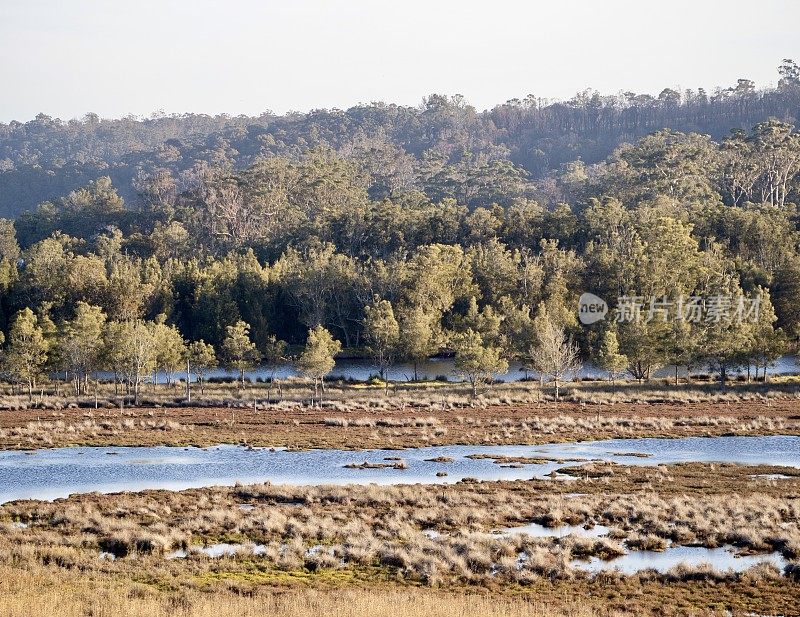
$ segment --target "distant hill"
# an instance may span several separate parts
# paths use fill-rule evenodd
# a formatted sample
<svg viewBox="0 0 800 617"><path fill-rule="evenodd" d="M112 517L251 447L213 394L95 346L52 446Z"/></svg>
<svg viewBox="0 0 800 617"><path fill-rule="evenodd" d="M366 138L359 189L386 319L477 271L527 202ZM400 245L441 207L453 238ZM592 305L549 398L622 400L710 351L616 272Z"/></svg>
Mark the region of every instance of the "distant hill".
<svg viewBox="0 0 800 617"><path fill-rule="evenodd" d="M177 115L146 118L101 119L95 114L66 122L41 115L26 123L0 124L0 216L12 218L44 201L53 200L101 176L109 176L127 202L136 197L134 178L163 168L178 172L192 168L199 161L243 169L259 157L280 156L295 158L314 146L330 146L345 155L368 152L383 160L410 157L413 165L431 157L453 161L468 153L486 160L507 159L528 171L534 180L577 159L590 163L604 159L619 145L660 129L705 133L718 140L736 129L748 129L771 116L794 125L800 113L800 89L796 64L784 61L779 88L759 90L748 79L710 94L702 90L679 92L665 88L657 97L627 93L607 97L588 90L568 101L550 102L531 96L499 105L489 111L478 112L460 96L430 95L417 107L378 103L341 110L320 110L282 115L238 116Z"/></svg>

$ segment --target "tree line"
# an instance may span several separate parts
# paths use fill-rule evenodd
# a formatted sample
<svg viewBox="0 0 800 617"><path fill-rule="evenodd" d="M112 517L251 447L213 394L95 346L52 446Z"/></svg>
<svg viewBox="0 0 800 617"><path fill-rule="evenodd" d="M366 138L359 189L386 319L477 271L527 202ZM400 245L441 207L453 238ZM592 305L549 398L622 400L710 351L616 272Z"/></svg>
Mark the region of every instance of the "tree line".
<svg viewBox="0 0 800 617"><path fill-rule="evenodd" d="M329 338L351 352L372 354L384 374L399 357L416 362L438 353L454 353L460 371L476 388L516 359L559 382L582 360L592 359L614 376L624 372L644 381L660 366L693 367L710 364L724 376L740 365L762 370L800 337L800 262L797 209L800 167L800 137L791 124L768 118L747 131L737 131L718 141L706 135L661 130L619 147L598 163L573 162L543 182L532 183L525 170L508 161L465 153L456 161L428 154L420 167L404 167L402 154L378 164L328 147L312 148L299 157L261 156L245 169L200 161L180 175L165 167L137 179L138 196L127 204L108 176L100 178L13 220L0 220L0 328L6 335L6 369L10 378L32 385L36 374L67 372L79 387L91 370L76 368L63 344L83 338L98 341L96 366L109 371L134 392L154 366L168 374L183 366L191 345L208 345L201 354L236 368L240 362L226 345L236 331L254 347L244 355L251 363L275 356L275 345L299 351L312 336ZM676 302L683 298L759 298L758 321L669 319L621 320L611 318L625 296ZM590 291L610 303L610 318L584 327L577 320L577 297ZM89 334L71 335L77 318L97 322ZM138 356L114 360L117 347L149 348ZM30 354L15 354L16 341L42 340Z"/></svg>

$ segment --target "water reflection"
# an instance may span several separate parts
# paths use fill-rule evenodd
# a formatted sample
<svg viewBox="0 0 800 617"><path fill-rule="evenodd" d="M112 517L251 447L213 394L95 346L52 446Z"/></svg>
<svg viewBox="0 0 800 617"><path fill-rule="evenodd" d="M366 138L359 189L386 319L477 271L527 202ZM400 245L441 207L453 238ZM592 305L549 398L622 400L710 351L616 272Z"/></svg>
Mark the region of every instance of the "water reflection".
<svg viewBox="0 0 800 617"><path fill-rule="evenodd" d="M263 483L306 485L453 483L469 477L480 480L551 479L554 471L565 466L565 460L601 460L640 466L687 462L720 462L774 465L800 468L800 437L793 436L661 439L621 439L590 442L548 444L532 446L439 446L413 449L356 451L334 450L289 451L224 445L205 449L169 447L70 448L39 450L34 457L20 451L0 451L0 503L21 499L56 499L75 493L136 491L150 489L180 490L206 486ZM365 461L384 461L401 455L406 468L392 465L366 469L348 468L351 464ZM511 466L496 465L494 457L524 457L536 459L536 463ZM443 466L433 461L442 457L453 459L447 466L448 476L437 476Z"/></svg>
<svg viewBox="0 0 800 617"><path fill-rule="evenodd" d="M694 568L706 564L721 572L741 572L764 562L774 565L782 572L788 562L778 553L755 555L737 555L731 547L707 548L701 547L673 546L661 551L633 551L612 560L603 560L594 556L589 561L573 560L571 564L574 568L594 573L617 570L628 575L650 569L664 573L677 566L684 564Z"/></svg>

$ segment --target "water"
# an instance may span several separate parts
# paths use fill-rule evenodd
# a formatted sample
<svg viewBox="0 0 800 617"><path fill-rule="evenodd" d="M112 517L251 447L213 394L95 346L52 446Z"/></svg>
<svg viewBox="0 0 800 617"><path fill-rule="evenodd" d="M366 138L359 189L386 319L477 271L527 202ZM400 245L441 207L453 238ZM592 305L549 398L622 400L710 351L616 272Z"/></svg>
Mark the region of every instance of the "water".
<svg viewBox="0 0 800 617"><path fill-rule="evenodd" d="M628 575L649 569L664 573L676 566L684 564L694 567L707 564L722 572L742 572L762 562L771 563L783 571L788 562L778 553L737 556L731 547L710 548L682 546L672 546L663 551L633 551L612 560L603 560L595 556L588 560L572 560L571 567L594 573L617 570Z"/></svg>
<svg viewBox="0 0 800 617"><path fill-rule="evenodd" d="M365 451L319 450L297 451L257 449L226 445L209 448L151 447L85 447L39 450L34 452L0 451L0 503L21 499L57 499L74 493L139 491L149 489L180 490L205 486L264 483L304 485L337 484L370 484L453 483L468 477L484 480L545 479L557 469L574 463L559 463L556 459L578 461L601 460L634 465L653 465L686 462L719 462L778 465L800 468L800 437L793 436L660 439L624 439L529 446L441 446L401 450L369 450ZM466 458L473 453L555 459L544 463L524 465L520 468L504 467L490 459ZM400 455L408 468L347 469L345 465L364 462L381 463ZM453 458L449 464L426 461L436 456ZM447 477L436 476L439 471L447 471Z"/></svg>
<svg viewBox="0 0 800 617"><path fill-rule="evenodd" d="M243 544L219 543L206 546L197 546L191 547L190 551L185 550L177 550L166 555L166 559L183 559L187 558L190 552L195 552L203 554L208 557L213 559L236 556L238 554L249 554L257 556L263 555L267 550L265 546L260 544Z"/></svg>
<svg viewBox="0 0 800 617"><path fill-rule="evenodd" d="M338 359L329 377L333 379L351 379L359 381L365 381L379 373L375 363L368 359ZM440 378L453 382L463 380L455 371L454 358L432 358L418 364L417 375L419 379L435 379ZM795 355L788 355L780 358L767 370L770 375L800 374L800 363ZM533 371L526 371L519 361L511 361L507 372L494 377L500 381L517 381L527 377L538 379L538 374ZM389 378L393 381L408 381L414 379L414 366L410 363L398 363L390 371ZM586 378L606 378L607 374L592 364L586 362L577 373L568 376L568 380L575 377ZM260 367L245 372L245 377L253 381L270 379L273 373L271 368ZM220 368L207 372L206 379L214 378L238 379L240 373ZM279 380L300 375L291 364L283 364L276 368L275 375ZM653 378L668 378L674 376L674 367L664 367L654 372ZM166 383L166 375L159 372L156 377L157 383ZM706 374L712 373L708 367L704 367L695 372ZM176 373L177 379L185 379L186 374L185 371ZM112 379L113 375L106 373L99 373L103 379ZM678 375L685 377L686 373L685 369L681 368Z"/></svg>

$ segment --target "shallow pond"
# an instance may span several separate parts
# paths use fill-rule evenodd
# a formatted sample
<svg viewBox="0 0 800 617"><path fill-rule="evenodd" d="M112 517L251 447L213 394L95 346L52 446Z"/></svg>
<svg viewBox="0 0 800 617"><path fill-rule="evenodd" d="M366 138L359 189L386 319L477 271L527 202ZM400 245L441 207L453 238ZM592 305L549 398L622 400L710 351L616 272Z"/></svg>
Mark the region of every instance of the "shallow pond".
<svg viewBox="0 0 800 617"><path fill-rule="evenodd" d="M555 469L589 460L604 460L636 465L652 465L682 462L721 462L780 465L800 468L800 437L795 436L662 439L624 439L531 446L442 446L400 450L319 450L297 451L258 449L224 445L205 449L172 447L93 448L87 447L31 451L0 451L0 503L21 499L55 499L75 493L135 491L149 489L179 490L196 487L269 482L294 485L345 484L453 483L467 477L485 480L547 478ZM470 455L527 457L537 462L517 467L504 466L491 458L476 458ZM372 468L347 468L365 463L377 465ZM452 462L435 462L437 458L450 458ZM395 465L400 457L405 465Z"/></svg>
<svg viewBox="0 0 800 617"><path fill-rule="evenodd" d="M741 572L763 562L772 564L782 571L787 564L786 560L778 553L738 556L731 547L710 548L682 546L673 546L661 551L631 551L624 555L611 560L603 560L594 556L589 561L579 560L572 560L571 567L594 573L618 570L624 574L633 574L650 568L663 573L680 564L684 564L694 567L707 564L722 572Z"/></svg>

